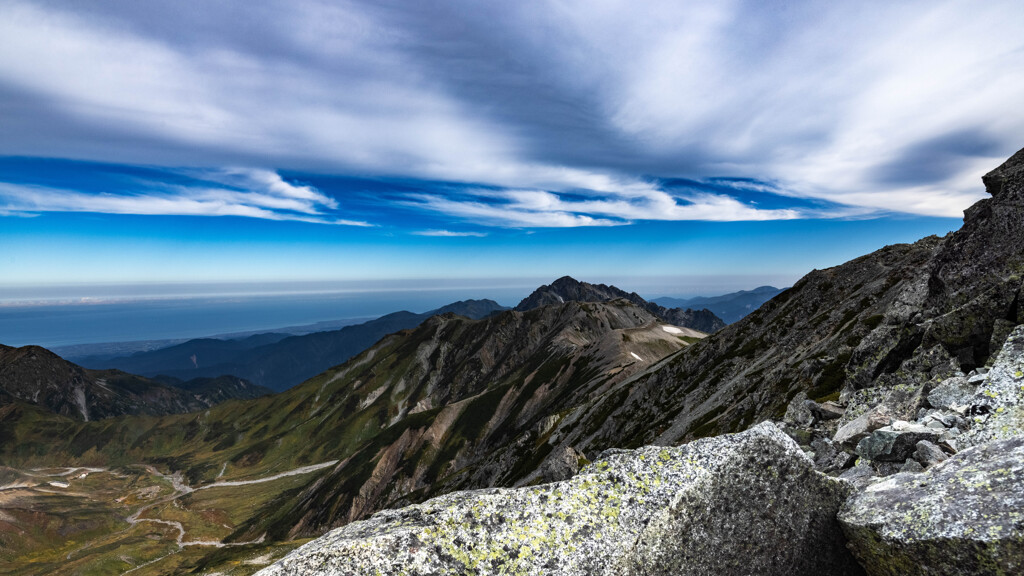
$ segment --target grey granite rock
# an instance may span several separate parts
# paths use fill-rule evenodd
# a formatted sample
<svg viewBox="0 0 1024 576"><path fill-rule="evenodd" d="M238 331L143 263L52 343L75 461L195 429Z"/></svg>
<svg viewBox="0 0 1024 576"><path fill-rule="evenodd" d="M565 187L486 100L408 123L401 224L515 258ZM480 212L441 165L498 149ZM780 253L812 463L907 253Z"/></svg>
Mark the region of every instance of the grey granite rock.
<svg viewBox="0 0 1024 576"><path fill-rule="evenodd" d="M941 383L929 392L927 398L928 402L932 407L940 409L948 409L954 406L964 405L969 403L970 399L976 394L975 386L971 385L966 377L961 377L957 376L946 380Z"/></svg>
<svg viewBox="0 0 1024 576"><path fill-rule="evenodd" d="M871 485L851 498L838 516L854 553L871 576L1017 574L1024 572L1024 437L970 448L919 474L901 473Z"/></svg>
<svg viewBox="0 0 1024 576"><path fill-rule="evenodd" d="M942 462L948 458L947 454L937 445L926 440L922 440L917 443L913 458L923 466L929 467Z"/></svg>
<svg viewBox="0 0 1024 576"><path fill-rule="evenodd" d="M878 476L877 472L873 469L871 465L865 462L861 462L856 465L844 471L838 478L850 482L859 490L864 488L871 484Z"/></svg>
<svg viewBox="0 0 1024 576"><path fill-rule="evenodd" d="M904 473L906 472L913 473L923 472L925 468L921 463L913 459L908 458L900 468L899 472Z"/></svg>
<svg viewBox="0 0 1024 576"><path fill-rule="evenodd" d="M865 438L858 443L856 451L861 457L874 461L889 462L903 462L913 454L919 441L926 440L933 442L939 440L940 434L938 430L914 423L910 423L903 421L897 421L892 424L874 431L869 437Z"/></svg>
<svg viewBox="0 0 1024 576"><path fill-rule="evenodd" d="M401 509L381 511L369 519L345 526L299 548L259 574L266 576L290 574L315 575L382 575L511 574L536 575L701 574L860 574L861 570L847 550L834 514L853 489L850 484L816 473L797 445L773 424L764 423L742 433L701 440L676 448L647 447L632 451L611 451L567 481L519 489L493 489L454 493Z"/></svg>
<svg viewBox="0 0 1024 576"><path fill-rule="evenodd" d="M784 421L788 424L798 427L810 427L815 421L815 416L810 406L817 404L809 400L805 392L801 391L790 401L784 416Z"/></svg>
<svg viewBox="0 0 1024 576"><path fill-rule="evenodd" d="M839 428L833 438L834 443L856 446L860 440L867 437L874 431L889 425L894 419L891 411L885 404L876 406L855 419Z"/></svg>
<svg viewBox="0 0 1024 576"><path fill-rule="evenodd" d="M852 465L856 457L852 454L843 450L841 446L827 438L816 438L810 443L814 453L813 459L815 463L815 469L821 472L826 473L836 472L844 469Z"/></svg>
<svg viewBox="0 0 1024 576"><path fill-rule="evenodd" d="M812 400L808 400L808 408L817 420L822 421L836 420L842 417L846 409L835 402L827 401L820 404Z"/></svg>

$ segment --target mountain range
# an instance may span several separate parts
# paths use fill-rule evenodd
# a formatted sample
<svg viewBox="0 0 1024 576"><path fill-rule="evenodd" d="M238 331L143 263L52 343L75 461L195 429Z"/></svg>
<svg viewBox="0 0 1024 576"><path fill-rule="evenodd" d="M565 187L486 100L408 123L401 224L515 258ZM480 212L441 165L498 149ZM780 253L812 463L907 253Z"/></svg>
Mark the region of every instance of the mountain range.
<svg viewBox="0 0 1024 576"><path fill-rule="evenodd" d="M513 310L497 311L476 319L445 312L388 335L345 361L282 393L257 399L229 401L199 412L153 417L126 416L95 422L73 420L19 400L0 409L0 463L17 471L7 474L23 483L22 471L48 466L89 466L132 477L136 485L163 486L163 500L145 501L133 491L105 508L107 515L176 524L192 539L239 546L200 552L198 546L147 553L123 523L93 534L66 522L62 538L95 544L55 545L51 563L28 563L43 547L11 535L19 571L58 569L73 553L83 568L106 562L122 570L229 571L256 557L277 558L288 544L367 517L378 510L420 502L452 491L539 484L569 478L589 463L622 449L654 444L665 446L747 429L807 406L835 405L849 422L883 403L895 419L915 421L933 390L947 377L984 371L1017 325L1024 324L1024 150L982 179L990 196L966 210L963 228L948 235L886 247L836 267L815 270L747 316L708 335L665 321L668 313L617 288L563 278L537 290ZM892 474L903 461L856 466L861 474ZM18 530L28 533L34 516L11 514ZM40 511L46 493L31 492L33 510ZM854 466L856 458L843 458L834 475ZM792 431L806 445L808 432ZM402 517L415 524L415 508Z"/></svg>
<svg viewBox="0 0 1024 576"><path fill-rule="evenodd" d="M261 333L238 339L203 338L123 357L94 356L74 359L83 365L95 368L113 368L150 377L167 376L183 379L231 374L277 391L285 390L333 366L342 363L388 334L416 326L431 316L449 313L477 319L508 309L491 300L465 300L420 314L400 311L360 324L347 326L340 329L295 336L279 333ZM613 286L581 282L564 276L550 285L540 287L514 309L524 311L554 302L575 301L598 302L621 298L631 301L667 323L708 333L726 325L709 310L670 309L646 301L635 293L628 293Z"/></svg>

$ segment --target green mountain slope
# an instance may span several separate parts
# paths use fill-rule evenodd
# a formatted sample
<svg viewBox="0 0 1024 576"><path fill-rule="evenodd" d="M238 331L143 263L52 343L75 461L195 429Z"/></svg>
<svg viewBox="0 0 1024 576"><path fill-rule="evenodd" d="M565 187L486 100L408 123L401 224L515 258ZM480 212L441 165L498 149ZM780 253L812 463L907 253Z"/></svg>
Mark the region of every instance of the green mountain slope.
<svg viewBox="0 0 1024 576"><path fill-rule="evenodd" d="M342 460L312 491L291 495L297 501L275 502L234 536L242 539L265 531L276 537L317 532L328 526L358 518L393 502L426 497L455 486L481 486L514 483L537 473L537 464L548 455L541 440L563 412L698 339L702 333L666 326L642 309L622 300L604 303L570 303L523 312L507 312L478 321L449 315L434 317L414 330L393 334L359 356L283 394L245 402L228 402L199 413L158 418L126 418L92 423L46 420L27 408L13 408L0 417L0 433L14 441L2 446L2 462L25 467L52 463L112 466L145 462L185 472L189 483L198 484L217 479L246 480L326 461ZM579 466L575 455L566 464L545 472L550 477L569 475Z"/></svg>

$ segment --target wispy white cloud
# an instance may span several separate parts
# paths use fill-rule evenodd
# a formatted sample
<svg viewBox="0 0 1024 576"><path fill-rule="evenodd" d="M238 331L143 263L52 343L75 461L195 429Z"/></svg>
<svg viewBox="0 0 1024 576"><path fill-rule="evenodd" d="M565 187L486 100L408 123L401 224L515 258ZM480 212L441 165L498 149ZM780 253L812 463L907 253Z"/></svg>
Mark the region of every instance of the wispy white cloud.
<svg viewBox="0 0 1024 576"><path fill-rule="evenodd" d="M708 221L750 221L791 219L826 215L821 211L812 214L793 209L761 209L724 194L697 192L673 194L644 183L636 182L609 190L575 190L569 200L566 195L546 190L526 189L467 189L457 197L428 194L410 194L409 205L467 219L476 223L512 227L566 227L623 225L640 220L671 221L695 220Z"/></svg>
<svg viewBox="0 0 1024 576"><path fill-rule="evenodd" d="M9 0L0 4L0 80L6 104L0 108L0 153L178 166L262 165L281 169L438 179L530 191L498 202L440 197L420 201L425 208L493 224L519 226L611 225L634 219L754 219L795 217L790 210L764 210L726 197L666 195L646 187L641 177L746 177L777 182L781 194L842 205L826 216L854 210L956 216L981 195L978 177L1023 144L1024 118L1015 112L1024 98L1024 14L1016 0L937 0L765 4L755 0L650 1L640 10L627 0L532 0L494 4L455 0L447 3L296 0L269 0L257 10L239 0L175 2L175 10L146 3ZM302 211L304 201L329 209L320 199L272 192L262 200L188 196L181 209ZM250 14L245 31L234 25L239 12Z"/></svg>
<svg viewBox="0 0 1024 576"><path fill-rule="evenodd" d="M415 231L411 233L418 236L435 237L486 237L488 234L481 232L474 232L464 231L460 232L445 230L425 230L421 231Z"/></svg>
<svg viewBox="0 0 1024 576"><path fill-rule="evenodd" d="M42 186L0 182L0 211L8 213L34 214L45 212L81 212L146 215L234 216L273 220L356 226L373 226L368 222L339 218L333 213L338 206L337 202L312 187L288 183L277 174L267 170L233 168L226 170L186 171L195 176L202 176L202 185L171 185L161 182L139 182L137 189L131 192L108 192L96 193Z"/></svg>

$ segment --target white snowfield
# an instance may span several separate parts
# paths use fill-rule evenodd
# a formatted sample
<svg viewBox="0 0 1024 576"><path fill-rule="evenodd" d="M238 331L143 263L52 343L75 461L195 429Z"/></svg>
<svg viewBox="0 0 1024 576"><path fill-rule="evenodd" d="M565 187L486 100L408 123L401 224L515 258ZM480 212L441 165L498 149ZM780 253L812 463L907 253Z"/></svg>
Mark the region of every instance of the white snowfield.
<svg viewBox="0 0 1024 576"><path fill-rule="evenodd" d="M691 328L668 325L661 325L662 330L667 333L679 336L684 336L701 338L707 336L707 334Z"/></svg>

